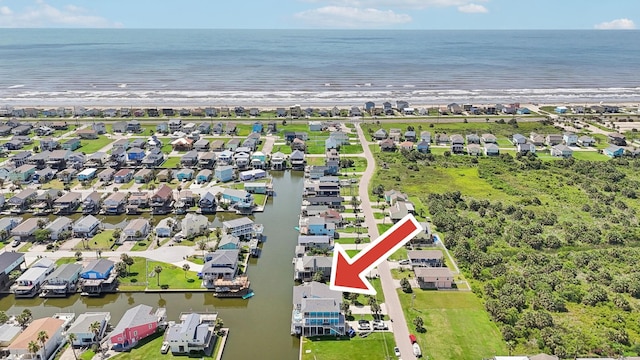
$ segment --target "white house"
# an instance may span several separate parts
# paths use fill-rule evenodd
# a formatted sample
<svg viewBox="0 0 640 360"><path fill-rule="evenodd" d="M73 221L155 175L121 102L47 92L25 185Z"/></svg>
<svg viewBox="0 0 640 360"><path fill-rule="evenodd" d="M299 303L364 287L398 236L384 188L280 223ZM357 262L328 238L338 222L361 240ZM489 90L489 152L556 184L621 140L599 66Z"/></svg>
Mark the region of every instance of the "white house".
<svg viewBox="0 0 640 360"><path fill-rule="evenodd" d="M188 237L200 235L204 230L208 228L209 223L207 217L202 215L193 214L189 212L181 222L181 231L184 237Z"/></svg>
<svg viewBox="0 0 640 360"><path fill-rule="evenodd" d="M122 232L124 240L139 240L143 239L147 237L150 231L150 226L149 222L145 219L141 218L137 218L128 223L125 227Z"/></svg>
<svg viewBox="0 0 640 360"><path fill-rule="evenodd" d="M47 334L48 338L38 353L37 357L43 359L48 359L62 342L63 338L62 333L65 322L64 320L48 317L34 320L8 347L9 353L17 358L29 359L30 352L29 349L29 343L32 342L42 345L38 339L39 333L43 331Z"/></svg>
<svg viewBox="0 0 640 360"><path fill-rule="evenodd" d="M192 313L183 318L181 323L172 325L167 329L166 340L169 344L172 353L179 354L187 354L193 351L201 351L209 347L210 342L214 339L213 328L214 323L209 323L203 322L202 316L196 313Z"/></svg>
<svg viewBox="0 0 640 360"><path fill-rule="evenodd" d="M97 341L101 340L107 328L108 323L111 317L109 312L88 312L80 314L67 331L67 334L75 334L76 338L73 342L73 346L80 347L89 346ZM90 325L97 321L100 325L100 330L97 335L89 330Z"/></svg>
<svg viewBox="0 0 640 360"><path fill-rule="evenodd" d="M242 217L242 218L226 221L223 222L223 229L226 234L228 234L239 237L244 237L252 235L254 222L250 219L246 217Z"/></svg>
<svg viewBox="0 0 640 360"><path fill-rule="evenodd" d="M66 217L62 216L56 218L53 222L49 223L44 229L50 231L50 239L56 241L59 239L61 233L72 230L73 224L72 220Z"/></svg>

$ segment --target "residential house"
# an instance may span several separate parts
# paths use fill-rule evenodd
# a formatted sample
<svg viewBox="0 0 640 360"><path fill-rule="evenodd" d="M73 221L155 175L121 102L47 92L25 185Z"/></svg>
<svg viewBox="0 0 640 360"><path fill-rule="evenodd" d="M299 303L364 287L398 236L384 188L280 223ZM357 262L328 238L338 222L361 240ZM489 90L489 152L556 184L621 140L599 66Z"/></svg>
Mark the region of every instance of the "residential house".
<svg viewBox="0 0 640 360"><path fill-rule="evenodd" d="M92 154L91 154L87 157L87 161L86 166L95 167L104 167L109 160L110 159L110 155L104 152L97 152Z"/></svg>
<svg viewBox="0 0 640 360"><path fill-rule="evenodd" d="M29 218L13 228L11 231L11 234L14 238L23 242L28 241L33 239L35 231L39 229L39 222L43 219L33 218Z"/></svg>
<svg viewBox="0 0 640 360"><path fill-rule="evenodd" d="M422 131L420 134L420 140L429 143L431 142L431 133L428 131Z"/></svg>
<svg viewBox="0 0 640 360"><path fill-rule="evenodd" d="M33 181L37 183L43 184L48 182L54 178L56 171L48 167L47 167L41 170L36 170L33 176ZM0 169L1 173L2 169Z"/></svg>
<svg viewBox="0 0 640 360"><path fill-rule="evenodd" d="M467 144L480 144L480 137L476 134L469 134L467 135L466 136L466 140Z"/></svg>
<svg viewBox="0 0 640 360"><path fill-rule="evenodd" d="M410 141L405 141L401 143L400 142L399 146L401 150L408 151L412 151L414 148L414 143Z"/></svg>
<svg viewBox="0 0 640 360"><path fill-rule="evenodd" d="M534 153L535 153L535 147L533 144L529 143L520 143L516 145L517 151L517 152L521 154Z"/></svg>
<svg viewBox="0 0 640 360"><path fill-rule="evenodd" d="M408 201L396 201L393 205L389 207L388 212L389 210L389 217L394 223L400 220L410 213L415 213L414 204Z"/></svg>
<svg viewBox="0 0 640 360"><path fill-rule="evenodd" d="M535 146L542 146L545 144L546 140L547 139L543 136L535 133L531 133L529 138L531 143Z"/></svg>
<svg viewBox="0 0 640 360"><path fill-rule="evenodd" d="M211 129L212 127L210 123L204 122L199 124L198 123L197 130L200 134L209 134L211 133Z"/></svg>
<svg viewBox="0 0 640 360"><path fill-rule="evenodd" d="M40 140L40 148L43 152L45 151L49 151L56 150L59 146L59 142L56 140L52 138L48 137L49 138L44 138Z"/></svg>
<svg viewBox="0 0 640 360"><path fill-rule="evenodd" d="M215 213L217 209L217 202L215 194L211 192L207 192L203 195L202 195L198 203L198 205L200 208L202 213L204 214L208 214Z"/></svg>
<svg viewBox="0 0 640 360"><path fill-rule="evenodd" d="M229 234L243 239L251 237L254 231L254 222L246 216L241 218L225 221L223 223L223 230L225 234Z"/></svg>
<svg viewBox="0 0 640 360"><path fill-rule="evenodd" d="M573 151L569 146L561 144L551 147L551 148L550 152L552 156L561 157L567 158L572 156Z"/></svg>
<svg viewBox="0 0 640 360"><path fill-rule="evenodd" d="M240 249L235 249L231 250L217 250L205 256L205 261L202 271L203 286L209 289L213 289L217 292L223 292L232 288L242 288L245 284L237 282L238 272L238 261L240 254Z"/></svg>
<svg viewBox="0 0 640 360"><path fill-rule="evenodd" d="M239 152L234 155L234 161L238 170L243 170L248 168L250 163L250 156L248 152Z"/></svg>
<svg viewBox="0 0 640 360"><path fill-rule="evenodd" d="M225 133L228 135L236 135L237 131L237 127L235 123L229 122L228 122L225 127Z"/></svg>
<svg viewBox="0 0 640 360"><path fill-rule="evenodd" d="M171 188L164 184L159 187L151 198L151 204L153 214L166 214L171 212L174 200L173 197L173 192Z"/></svg>
<svg viewBox="0 0 640 360"><path fill-rule="evenodd" d="M112 181L116 172L116 170L112 168L107 168L103 170L97 175L98 179L104 183L108 183Z"/></svg>
<svg viewBox="0 0 640 360"><path fill-rule="evenodd" d="M16 194L7 201L7 204L11 207L13 211L18 212L23 212L35 199L37 195L36 190L28 188Z"/></svg>
<svg viewBox="0 0 640 360"><path fill-rule="evenodd" d="M311 121L308 123L309 127L309 131L313 131L311 132L318 131L322 131L323 129L322 122L318 121Z"/></svg>
<svg viewBox="0 0 640 360"><path fill-rule="evenodd" d="M112 145L112 150L121 149L125 151L129 149L130 145L129 140L125 138L124 138L116 140Z"/></svg>
<svg viewBox="0 0 640 360"><path fill-rule="evenodd" d="M387 138L387 132L383 129L381 128L373 133L373 139L376 140L383 140Z"/></svg>
<svg viewBox="0 0 640 360"><path fill-rule="evenodd" d="M140 170L134 174L133 178L134 178L135 183L144 184L149 182L153 180L153 171L150 169L145 168Z"/></svg>
<svg viewBox="0 0 640 360"><path fill-rule="evenodd" d="M251 167L254 169L264 169L266 165L267 157L264 153L260 151L257 151L251 154Z"/></svg>
<svg viewBox="0 0 640 360"><path fill-rule="evenodd" d="M621 146L626 146L626 140L624 135L617 133L611 133L607 135L609 143L614 145Z"/></svg>
<svg viewBox="0 0 640 360"><path fill-rule="evenodd" d="M486 156L495 156L499 155L499 146L494 143L485 143L484 148L484 152Z"/></svg>
<svg viewBox="0 0 640 360"><path fill-rule="evenodd" d="M103 338L108 327L111 317L109 312L87 312L79 315L66 332L68 334L74 334L75 338L71 345L75 347L90 347L92 344L97 343ZM96 322L100 325L96 333L90 331L90 326Z"/></svg>
<svg viewBox="0 0 640 360"><path fill-rule="evenodd" d="M402 136L402 132L401 129L397 128L391 128L389 132L389 138L396 142L399 142Z"/></svg>
<svg viewBox="0 0 640 360"><path fill-rule="evenodd" d="M219 135L223 134L224 130L224 126L222 122L218 122L213 126L212 131L213 134Z"/></svg>
<svg viewBox="0 0 640 360"><path fill-rule="evenodd" d="M87 168L78 173L77 177L79 181L89 181L93 180L96 176L97 170L96 168Z"/></svg>
<svg viewBox="0 0 640 360"><path fill-rule="evenodd" d="M159 148L154 148L152 149L151 149L150 153L145 156L142 161L142 165L147 168L150 169L155 168L159 166L164 162L165 158L164 154L162 152Z"/></svg>
<svg viewBox="0 0 640 360"><path fill-rule="evenodd" d="M0 254L0 290L6 289L11 283L10 274L15 270L21 270L23 265L25 261L24 253L15 252L11 251L6 251L1 253Z"/></svg>
<svg viewBox="0 0 640 360"><path fill-rule="evenodd" d="M512 144L516 146L520 144L525 144L527 141L526 137L520 134L514 134L512 137Z"/></svg>
<svg viewBox="0 0 640 360"><path fill-rule="evenodd" d="M15 167L18 167L23 165L27 163L28 159L32 156L32 152L30 151L23 151L16 154L11 157L10 162L13 163ZM12 149L6 148L10 151Z"/></svg>
<svg viewBox="0 0 640 360"><path fill-rule="evenodd" d="M24 125L20 125L16 127L11 130L11 134L20 136L23 135L27 135L31 132L32 126L31 124L26 124Z"/></svg>
<svg viewBox="0 0 640 360"><path fill-rule="evenodd" d="M331 274L332 262L332 257L326 256L315 256L303 255L302 257L294 258L294 280L299 281L312 281L315 274L319 272L323 274L323 279L329 279Z"/></svg>
<svg viewBox="0 0 640 360"><path fill-rule="evenodd" d="M407 250L407 255L413 267L440 267L445 266L443 252L439 250Z"/></svg>
<svg viewBox="0 0 640 360"><path fill-rule="evenodd" d="M200 171L199 171L197 175L196 176L196 183L199 184L207 183L211 181L213 173L210 169L204 169Z"/></svg>
<svg viewBox="0 0 640 360"><path fill-rule="evenodd" d="M227 182L233 180L234 176L234 170L233 166L229 165L224 165L222 166L217 166L215 169L214 177L220 182Z"/></svg>
<svg viewBox="0 0 640 360"><path fill-rule="evenodd" d="M110 160L106 165L112 168L118 168L123 165L125 164L127 157L126 150L119 148L121 149L112 149Z"/></svg>
<svg viewBox="0 0 640 360"><path fill-rule="evenodd" d="M54 201L54 208L61 214L70 214L74 212L80 205L82 200L82 194L74 192L68 192Z"/></svg>
<svg viewBox="0 0 640 360"><path fill-rule="evenodd" d="M127 241L134 241L143 240L150 234L151 228L149 221L142 218L138 218L134 219L127 224L123 230L121 239Z"/></svg>
<svg viewBox="0 0 640 360"><path fill-rule="evenodd" d="M300 234L305 235L327 235L331 237L335 237L335 230L336 226L335 223L329 222L323 217L317 216L319 217L301 217L299 221Z"/></svg>
<svg viewBox="0 0 640 360"><path fill-rule="evenodd" d="M460 153L464 152L464 139L461 135L455 134L450 136L451 146L450 148L452 153Z"/></svg>
<svg viewBox="0 0 640 360"><path fill-rule="evenodd" d="M127 159L129 163L138 164L144 159L145 155L145 151L142 149L137 147L133 147L127 151Z"/></svg>
<svg viewBox="0 0 640 360"><path fill-rule="evenodd" d="M70 158L73 153L69 150L59 149L61 150L54 150L50 152L48 161L46 162L47 166L51 167L53 169L60 170L65 169L68 165Z"/></svg>
<svg viewBox="0 0 640 360"><path fill-rule="evenodd" d="M172 178L173 180L173 175L172 170L168 169L164 169L159 172L158 173L156 177L159 182L171 182Z"/></svg>
<svg viewBox="0 0 640 360"><path fill-rule="evenodd" d="M14 296L17 298L31 298L37 295L47 276L55 270L55 263L53 260L46 258L40 258L16 279L17 286L14 290Z"/></svg>
<svg viewBox="0 0 640 360"><path fill-rule="evenodd" d="M482 149L480 146L480 145L473 143L475 144L468 144L467 147L467 151L468 155L474 156L478 156L482 155Z"/></svg>
<svg viewBox="0 0 640 360"><path fill-rule="evenodd" d="M550 146L556 146L554 145L562 144L563 140L563 135L557 134L550 134L546 136L546 144Z"/></svg>
<svg viewBox="0 0 640 360"><path fill-rule="evenodd" d="M342 292L331 290L329 286L318 282L309 282L293 288L293 303L291 331L291 335L298 335L307 337L316 336L333 335L340 336L346 334L347 328L345 316L342 312Z"/></svg>
<svg viewBox="0 0 640 360"><path fill-rule="evenodd" d="M225 142L222 140L215 140L211 142L210 143L210 151L219 152L224 150L225 148Z"/></svg>
<svg viewBox="0 0 640 360"><path fill-rule="evenodd" d="M277 125L275 121L271 121L267 123L267 133L273 134L277 132Z"/></svg>
<svg viewBox="0 0 640 360"><path fill-rule="evenodd" d="M172 354L189 354L199 352L203 352L209 355L212 353L216 337L213 331L215 323L205 322L204 318L200 315L196 313L192 313L183 318L181 323L170 325L166 332L165 339L169 344Z"/></svg>
<svg viewBox="0 0 640 360"><path fill-rule="evenodd" d="M126 133L127 129L127 122L123 121L119 122L117 122L112 125L112 132L117 133Z"/></svg>
<svg viewBox="0 0 640 360"><path fill-rule="evenodd" d="M132 120L128 122L127 121L126 130L127 132L134 133L138 133L142 131L141 124L138 120Z"/></svg>
<svg viewBox="0 0 640 360"><path fill-rule="evenodd" d="M222 250L232 250L239 249L240 247L240 240L238 237L228 234L224 234L220 240L218 244L217 249Z"/></svg>
<svg viewBox="0 0 640 360"><path fill-rule="evenodd" d="M189 151L193 149L193 140L188 138L179 138L171 142L172 147L174 151L179 151L183 152L185 151Z"/></svg>
<svg viewBox="0 0 640 360"><path fill-rule="evenodd" d="M164 238L168 238L173 236L174 234L175 223L173 219L167 217L162 219L155 228L155 232L157 237Z"/></svg>
<svg viewBox="0 0 640 360"><path fill-rule="evenodd" d="M565 145L570 146L574 146L576 145L578 141L578 137L575 133L569 132L565 132L563 135L563 141Z"/></svg>
<svg viewBox="0 0 640 360"><path fill-rule="evenodd" d="M80 139L88 139L88 140L92 139L96 139L98 138L98 134L94 130L90 129L81 129L76 131L76 135L78 135Z"/></svg>
<svg viewBox="0 0 640 360"><path fill-rule="evenodd" d="M114 267L115 263L113 261L103 258L99 258L90 261L83 269L80 275L81 279L90 279L103 280L108 279L112 275L112 271Z"/></svg>
<svg viewBox="0 0 640 360"><path fill-rule="evenodd" d="M63 334L65 320L48 317L33 320L18 336L7 348L9 354L17 359L49 359L58 348L65 340ZM41 346L36 356L32 355L29 344L33 342ZM39 341L41 332L47 335L43 344Z"/></svg>
<svg viewBox="0 0 640 360"><path fill-rule="evenodd" d="M589 136L582 136L578 138L577 143L579 145L585 147L590 147L595 146L596 142L597 141L593 138Z"/></svg>
<svg viewBox="0 0 640 360"><path fill-rule="evenodd" d="M17 150L22 149L24 145L22 141L18 140L11 140L6 143L2 145L8 150Z"/></svg>
<svg viewBox="0 0 640 360"><path fill-rule="evenodd" d="M224 150L224 151L217 153L217 160L218 164L223 165L231 165L233 161L233 152L229 150Z"/></svg>
<svg viewBox="0 0 640 360"><path fill-rule="evenodd" d="M432 233L428 222L422 222L420 223L422 231L415 236L415 237L410 240L410 244L415 248L417 247L432 246L434 245L434 237Z"/></svg>
<svg viewBox="0 0 640 360"><path fill-rule="evenodd" d="M139 192L130 192L127 200L128 204L127 211L136 210L139 208L145 208L149 207L150 199L150 194L144 190Z"/></svg>
<svg viewBox="0 0 640 360"><path fill-rule="evenodd" d="M132 348L140 341L156 333L158 326L166 321L166 309L159 308L154 312L151 306L141 304L126 311L122 318L110 334L110 341L116 351L123 351Z"/></svg>
<svg viewBox="0 0 640 360"><path fill-rule="evenodd" d="M454 277L453 273L446 267L416 267L414 270L415 276L421 289L448 289L452 288Z"/></svg>
<svg viewBox="0 0 640 360"><path fill-rule="evenodd" d="M100 211L102 204L102 195L96 191L91 192L93 193L88 194L86 198L82 201L83 214L87 215L90 214L96 214Z"/></svg>
<svg viewBox="0 0 640 360"><path fill-rule="evenodd" d="M114 174L114 182L117 183L121 183L125 184L129 182L133 179L134 171L133 169L122 169L120 170Z"/></svg>
<svg viewBox="0 0 640 360"><path fill-rule="evenodd" d="M30 181L38 168L34 165L25 164L15 169L11 170L8 177L11 182L25 183Z"/></svg>
<svg viewBox="0 0 640 360"><path fill-rule="evenodd" d="M209 151L210 147L210 145L209 140L202 138L195 142L194 145L195 150L201 152Z"/></svg>
<svg viewBox="0 0 640 360"><path fill-rule="evenodd" d="M61 264L50 274L46 278L42 287L41 297L65 297L76 292L76 285L79 279L80 273L82 269L82 265L78 264Z"/></svg>
<svg viewBox="0 0 640 360"><path fill-rule="evenodd" d="M86 238L90 238L94 236L97 232L101 224L100 220L99 220L92 215L86 215L74 223L73 228L73 233L75 237Z"/></svg>
<svg viewBox="0 0 640 360"><path fill-rule="evenodd" d="M456 103L452 103L452 104L447 105L447 111L452 114L454 115L458 115L462 114L463 110L463 107L460 105Z"/></svg>
<svg viewBox="0 0 640 360"><path fill-rule="evenodd" d="M99 135L104 134L108 131L106 131L106 127L104 122L99 122L97 123L93 123L92 126L92 130L96 132Z"/></svg>
<svg viewBox="0 0 640 360"><path fill-rule="evenodd" d="M616 157L621 157L624 153L624 148L618 146L612 145L603 150L604 154L608 156L613 158Z"/></svg>
<svg viewBox="0 0 640 360"><path fill-rule="evenodd" d="M306 145L304 141L298 138L294 138L291 143L291 146L292 150L296 150L305 151L306 147Z"/></svg>
<svg viewBox="0 0 640 360"><path fill-rule="evenodd" d="M50 136L54 131L55 130L47 126L39 126L35 131L36 135L39 136Z"/></svg>
<svg viewBox="0 0 640 360"><path fill-rule="evenodd" d="M167 124L169 132L173 133L175 132L182 131L182 121L180 118L176 118L174 119L170 119Z"/></svg>
<svg viewBox="0 0 640 360"><path fill-rule="evenodd" d="M291 154L289 158L291 165L294 170L299 170L304 169L305 164L306 166L306 161L304 152L296 149Z"/></svg>
<svg viewBox="0 0 640 360"><path fill-rule="evenodd" d="M285 155L281 152L277 152L272 154L270 159L271 167L272 170L284 170L286 167L286 162Z"/></svg>
<svg viewBox="0 0 640 360"><path fill-rule="evenodd" d="M81 144L80 139L76 138L72 138L65 141L61 144L61 148L65 150L75 151L81 147Z"/></svg>
<svg viewBox="0 0 640 360"><path fill-rule="evenodd" d="M387 140L382 140L379 144L381 150L384 151L394 151L396 150L396 146L394 141L390 139L385 139Z"/></svg>
<svg viewBox="0 0 640 360"><path fill-rule="evenodd" d="M206 216L188 213L185 217L181 222L181 231L182 235L186 238L190 238L198 236L202 234L208 228L209 224L208 218Z"/></svg>
<svg viewBox="0 0 640 360"><path fill-rule="evenodd" d="M16 324L8 323L4 323L6 324L0 325L0 347L5 348L9 346L18 336L23 331L22 327Z"/></svg>
<svg viewBox="0 0 640 360"><path fill-rule="evenodd" d="M333 244L332 237L327 235L298 235L298 246L302 247L304 250L300 256L297 257L302 257L306 251L313 249L317 249L328 250Z"/></svg>
<svg viewBox="0 0 640 360"><path fill-rule="evenodd" d="M418 152L423 153L429 153L430 151L430 143L424 140L421 140L417 145L416 147Z"/></svg>
<svg viewBox="0 0 640 360"><path fill-rule="evenodd" d="M0 220L0 241L4 241L7 240L10 234L11 230L21 223L24 219L21 217L2 217ZM0 267L0 273L2 270ZM1 291L1 286L0 289Z"/></svg>
<svg viewBox="0 0 640 360"><path fill-rule="evenodd" d="M123 192L114 192L104 200L102 207L106 214L120 214L124 213L127 202L127 195Z"/></svg>
<svg viewBox="0 0 640 360"><path fill-rule="evenodd" d="M215 167L216 161L216 154L212 152L203 152L198 154L198 167L202 168L203 169L212 169Z"/></svg>
<svg viewBox="0 0 640 360"><path fill-rule="evenodd" d="M237 138L233 138L228 141L225 146L226 150L227 150L234 153L239 146L240 148L241 140Z"/></svg>
<svg viewBox="0 0 640 360"><path fill-rule="evenodd" d="M451 142L450 137L446 134L442 133L440 134L436 134L435 137L435 141L438 145L439 144L445 145L450 143Z"/></svg>

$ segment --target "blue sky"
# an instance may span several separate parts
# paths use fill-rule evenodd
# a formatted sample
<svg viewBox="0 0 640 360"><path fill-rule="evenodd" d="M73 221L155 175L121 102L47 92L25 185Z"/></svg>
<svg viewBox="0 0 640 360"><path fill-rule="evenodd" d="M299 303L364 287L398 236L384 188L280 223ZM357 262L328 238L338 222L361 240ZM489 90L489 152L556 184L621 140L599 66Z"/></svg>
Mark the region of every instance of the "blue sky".
<svg viewBox="0 0 640 360"><path fill-rule="evenodd" d="M315 28L362 29L380 28L385 29L635 29L640 11L640 1L632 0L393 0L180 0L0 0L0 27L74 27L171 28L221 28L270 29Z"/></svg>

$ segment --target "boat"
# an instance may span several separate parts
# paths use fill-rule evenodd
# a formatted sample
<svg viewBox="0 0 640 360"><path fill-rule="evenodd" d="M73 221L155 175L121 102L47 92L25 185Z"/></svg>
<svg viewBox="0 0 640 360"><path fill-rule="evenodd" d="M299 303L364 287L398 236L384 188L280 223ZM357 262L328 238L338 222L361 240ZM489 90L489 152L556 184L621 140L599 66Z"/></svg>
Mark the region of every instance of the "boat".
<svg viewBox="0 0 640 360"><path fill-rule="evenodd" d="M242 296L242 299L248 299L254 296L255 295L253 291L250 292Z"/></svg>
<svg viewBox="0 0 640 360"><path fill-rule="evenodd" d="M300 231L300 230L299 226L295 226L294 228L296 231Z"/></svg>

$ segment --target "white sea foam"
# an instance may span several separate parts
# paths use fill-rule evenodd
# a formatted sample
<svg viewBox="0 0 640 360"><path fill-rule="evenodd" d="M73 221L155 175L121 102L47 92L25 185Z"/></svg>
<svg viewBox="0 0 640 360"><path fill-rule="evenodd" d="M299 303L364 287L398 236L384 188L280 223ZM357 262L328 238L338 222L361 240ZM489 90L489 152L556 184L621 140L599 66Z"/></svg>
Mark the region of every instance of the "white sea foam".
<svg viewBox="0 0 640 360"><path fill-rule="evenodd" d="M6 88L8 89L15 89L22 88L26 85L22 84L16 84L18 85L13 85Z"/></svg>

